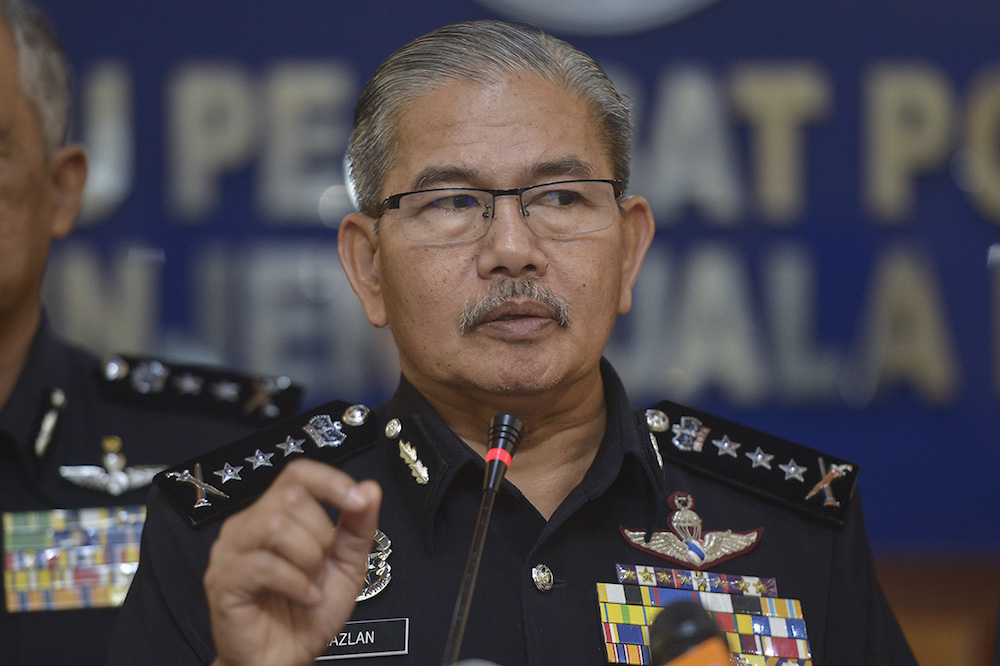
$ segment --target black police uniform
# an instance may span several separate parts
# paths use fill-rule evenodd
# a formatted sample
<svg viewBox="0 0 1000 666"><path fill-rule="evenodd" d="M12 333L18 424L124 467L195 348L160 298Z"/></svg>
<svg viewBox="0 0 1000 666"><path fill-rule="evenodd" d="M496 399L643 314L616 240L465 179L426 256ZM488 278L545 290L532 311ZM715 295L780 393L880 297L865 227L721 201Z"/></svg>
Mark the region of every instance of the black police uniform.
<svg viewBox="0 0 1000 666"><path fill-rule="evenodd" d="M117 357L106 363L84 351L56 340L43 320L12 395L0 413L0 508L9 522L22 512L143 505L149 491L149 480L134 476L145 465L167 466L248 433L299 409L300 388L198 366L168 365L155 360ZM118 608L104 608L23 611L15 589L5 589L0 619L0 664L103 664ZM26 557L42 557L42 553L6 553L5 571ZM254 387L266 388L267 396L244 411ZM111 460L120 484L101 482ZM87 538L99 541L102 535L91 532Z"/></svg>
<svg viewBox="0 0 1000 666"><path fill-rule="evenodd" d="M630 406L617 376L606 361L602 366L608 410L605 438L589 471L547 522L510 482L498 493L460 658L483 658L503 665L608 664L597 583L617 583L618 565L690 569L630 544L621 528L669 530L670 498L676 490L689 494L707 532L730 530L757 534L757 546L711 567L711 571L776 578L779 597L800 599L814 665L911 664L915 662L877 583L857 499L848 503L847 485L828 484L845 511L841 526L820 520L825 491L810 500L821 507L813 512L777 497L751 492L696 464L677 463L662 449L688 446L682 428L692 426L683 409L672 415L647 414ZM371 411L361 425L357 406L333 402L198 459L200 481L193 480L194 460L158 477L143 538L141 563L116 631L109 663L185 664L208 663L215 657L201 578L222 517L252 501L290 459L303 455L331 462L358 478L375 478L385 492L366 590L370 598L359 602L349 625L332 642L329 655L366 654L362 664L440 664L482 492L484 464L436 415L422 396L404 379L393 399ZM765 468L742 454L755 446L787 445L757 433L755 442L743 441L739 454L754 474ZM818 475L794 482L802 496L821 479ZM255 469L242 461L269 454L268 463ZM796 473L805 474L804 447L798 447ZM726 458L709 440L700 452ZM665 418L682 425L681 435L665 429ZM244 467L238 480L225 473L238 463ZM655 425L655 448L648 423ZM707 436L722 438L721 428Z"/></svg>

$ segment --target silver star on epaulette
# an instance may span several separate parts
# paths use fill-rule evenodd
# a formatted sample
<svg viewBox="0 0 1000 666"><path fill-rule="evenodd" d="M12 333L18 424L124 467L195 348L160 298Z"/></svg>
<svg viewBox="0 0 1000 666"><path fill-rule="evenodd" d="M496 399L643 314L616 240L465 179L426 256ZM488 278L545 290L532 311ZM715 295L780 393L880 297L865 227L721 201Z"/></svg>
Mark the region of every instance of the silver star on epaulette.
<svg viewBox="0 0 1000 666"><path fill-rule="evenodd" d="M744 455L752 461L752 468L763 467L769 470L771 469L770 461L774 458L774 454L769 454L765 452L758 446L754 452L748 452Z"/></svg>
<svg viewBox="0 0 1000 666"><path fill-rule="evenodd" d="M787 464L779 464L778 466L785 474L785 481L794 479L800 482L804 482L803 472L807 471L807 467L796 464L796 463L792 457Z"/></svg>
<svg viewBox="0 0 1000 666"><path fill-rule="evenodd" d="M294 453L302 454L304 451L301 445L306 441L303 439L295 439L290 436L286 436L286 440L283 442L276 445L278 448L284 452L284 456L287 457Z"/></svg>
<svg viewBox="0 0 1000 666"><path fill-rule="evenodd" d="M246 461L252 463L254 471L255 470L263 466L272 467L270 460L274 455L274 453L264 453L258 448L252 456L245 458Z"/></svg>
<svg viewBox="0 0 1000 666"><path fill-rule="evenodd" d="M174 378L174 384L178 391L183 395L188 395L197 396L201 394L202 388L204 383L204 379L189 372Z"/></svg>
<svg viewBox="0 0 1000 666"><path fill-rule="evenodd" d="M737 459L736 451L741 447L741 444L730 440L727 435L723 435L722 439L712 440L713 444L718 448L718 456L727 455Z"/></svg>
<svg viewBox="0 0 1000 666"><path fill-rule="evenodd" d="M231 480L243 481L240 474L244 466L235 466L225 461L223 469L214 471L213 473L221 478L223 484Z"/></svg>
<svg viewBox="0 0 1000 666"><path fill-rule="evenodd" d="M240 392L240 387L239 383L223 380L217 383L212 385L211 390L216 399L221 402L230 402L234 403L238 400Z"/></svg>

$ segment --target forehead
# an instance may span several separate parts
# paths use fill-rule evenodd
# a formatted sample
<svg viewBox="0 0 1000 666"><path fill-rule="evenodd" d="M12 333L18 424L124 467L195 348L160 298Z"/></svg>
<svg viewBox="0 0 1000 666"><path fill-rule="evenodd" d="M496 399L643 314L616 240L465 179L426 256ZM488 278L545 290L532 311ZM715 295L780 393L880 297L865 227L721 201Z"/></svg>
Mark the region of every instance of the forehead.
<svg viewBox="0 0 1000 666"><path fill-rule="evenodd" d="M567 177L611 177L611 170L595 116L589 104L577 94L535 75L511 75L498 83L482 84L465 81L450 82L418 97L400 114L396 126L396 148L393 165L386 177L386 190L390 192L439 185L445 182L426 182L428 178L461 180L452 184L503 188L527 185L540 178Z"/></svg>

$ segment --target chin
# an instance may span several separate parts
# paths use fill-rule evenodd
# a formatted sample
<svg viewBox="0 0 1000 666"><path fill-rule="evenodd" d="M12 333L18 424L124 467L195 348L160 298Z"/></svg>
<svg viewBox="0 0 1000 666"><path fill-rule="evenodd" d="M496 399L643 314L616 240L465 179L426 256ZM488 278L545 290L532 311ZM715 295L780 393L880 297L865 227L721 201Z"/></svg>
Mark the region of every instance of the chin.
<svg viewBox="0 0 1000 666"><path fill-rule="evenodd" d="M480 374L479 386L482 390L492 393L507 395L511 394L528 395L540 394L557 386L563 378L564 373L557 372L548 364L536 361L525 361L511 360L494 365L490 370Z"/></svg>
<svg viewBox="0 0 1000 666"><path fill-rule="evenodd" d="M535 378L525 378L521 380L517 379L513 379L485 384L480 385L481 389L487 392L503 396L513 395L522 396L529 396L541 394L553 388L556 384L555 382L542 382Z"/></svg>

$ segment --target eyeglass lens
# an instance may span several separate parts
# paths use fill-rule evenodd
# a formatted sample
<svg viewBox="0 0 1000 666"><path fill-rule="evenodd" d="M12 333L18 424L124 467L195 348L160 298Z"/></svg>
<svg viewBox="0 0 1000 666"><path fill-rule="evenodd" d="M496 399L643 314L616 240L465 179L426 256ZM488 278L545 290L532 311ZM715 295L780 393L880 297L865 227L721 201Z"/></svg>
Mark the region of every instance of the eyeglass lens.
<svg viewBox="0 0 1000 666"><path fill-rule="evenodd" d="M610 182L582 180L543 184L523 190L520 200L525 222L536 234L557 237L594 232L609 227L613 221L616 204L614 185ZM460 188L407 193L399 198L398 213L404 234L408 239L418 242L446 242L477 239L485 234L496 211L494 194L488 191Z"/></svg>

